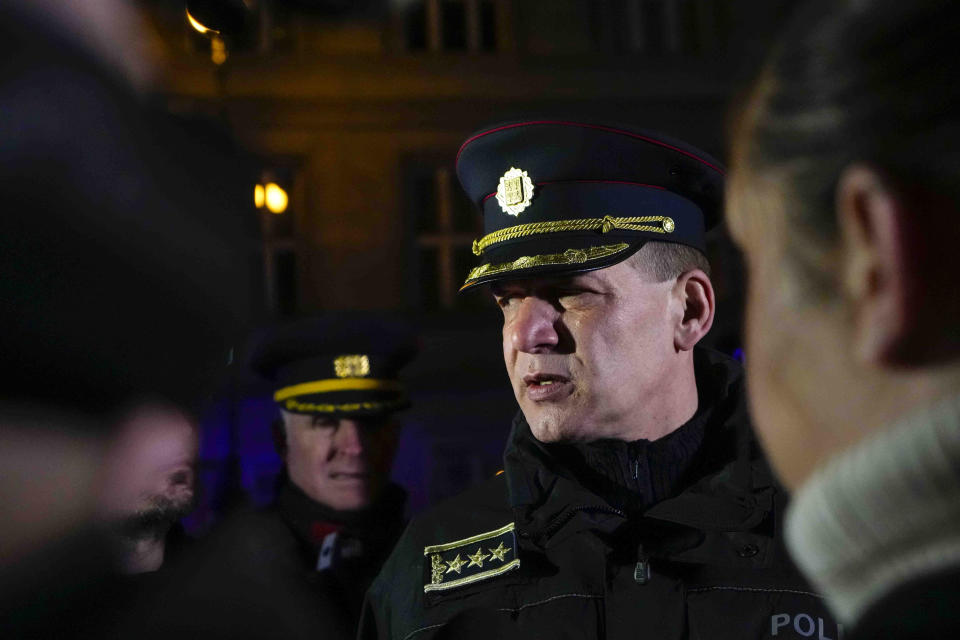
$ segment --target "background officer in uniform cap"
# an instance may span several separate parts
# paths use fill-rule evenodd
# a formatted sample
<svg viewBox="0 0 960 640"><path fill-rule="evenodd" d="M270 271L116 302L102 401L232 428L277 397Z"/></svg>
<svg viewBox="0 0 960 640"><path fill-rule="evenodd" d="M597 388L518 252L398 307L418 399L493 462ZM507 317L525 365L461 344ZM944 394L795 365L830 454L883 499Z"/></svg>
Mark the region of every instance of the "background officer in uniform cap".
<svg viewBox="0 0 960 640"><path fill-rule="evenodd" d="M695 347L711 327L715 302L704 251L704 233L719 219L724 173L718 162L695 148L653 133L582 123L543 120L495 126L468 139L458 156L458 176L483 213L486 234L473 245L481 263L467 277L464 290L488 283L503 314L503 351L509 377L520 407L504 454L505 472L413 521L370 589L360 631L361 638L497 637L606 638L697 638L838 637L819 598L805 586L780 548L780 514L784 498L756 449L744 411L742 368L733 359Z"/></svg>
<svg viewBox="0 0 960 640"><path fill-rule="evenodd" d="M410 406L403 385L397 378L399 370L411 359L416 350L413 333L405 326L368 314L333 314L317 320L309 320L278 329L258 346L251 359L252 368L275 384L274 398L282 418L274 424L275 443L284 460L289 489L342 514L331 513L332 518L349 519L382 499L402 510L404 498L398 486L389 484L389 474L396 443L396 425L390 422L391 414Z"/></svg>
<svg viewBox="0 0 960 640"><path fill-rule="evenodd" d="M403 530L406 492L388 480L398 434L391 415L410 405L397 373L416 352L415 335L407 325L370 313L333 313L273 329L253 350L251 368L273 382L275 400L282 417L272 425L284 466L276 502L265 510L242 513L227 519L195 558L202 580L193 577L174 614L161 613L159 625L166 632L209 630L218 637L353 638L365 591Z"/></svg>

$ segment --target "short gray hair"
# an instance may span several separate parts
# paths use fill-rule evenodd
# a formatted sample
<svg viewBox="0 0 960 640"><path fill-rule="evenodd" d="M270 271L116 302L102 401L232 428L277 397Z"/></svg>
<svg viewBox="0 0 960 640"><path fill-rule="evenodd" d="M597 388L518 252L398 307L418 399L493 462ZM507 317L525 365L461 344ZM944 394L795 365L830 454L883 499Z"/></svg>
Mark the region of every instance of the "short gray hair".
<svg viewBox="0 0 960 640"><path fill-rule="evenodd" d="M628 259L627 263L634 267L637 271L652 277L658 282L664 282L675 278L684 273L694 269L700 269L709 276L711 272L710 264L705 255L699 250L689 246L672 242L650 241Z"/></svg>

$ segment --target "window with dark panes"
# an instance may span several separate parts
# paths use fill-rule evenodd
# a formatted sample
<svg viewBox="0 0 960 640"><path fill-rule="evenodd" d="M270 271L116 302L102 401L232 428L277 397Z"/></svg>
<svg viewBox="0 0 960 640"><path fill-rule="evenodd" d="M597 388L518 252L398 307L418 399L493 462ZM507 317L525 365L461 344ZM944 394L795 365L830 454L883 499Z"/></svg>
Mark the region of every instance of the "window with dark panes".
<svg viewBox="0 0 960 640"><path fill-rule="evenodd" d="M651 56L668 55L706 55L715 50L724 39L727 4L721 0L620 0L605 5L612 15L614 27L614 40L627 51Z"/></svg>
<svg viewBox="0 0 960 640"><path fill-rule="evenodd" d="M477 263L472 251L473 240L479 237L481 226L480 217L460 187L453 168L447 161L420 160L410 161L404 171L404 199L411 228L413 263L411 287L420 308L432 311L470 307L475 303L475 298L459 296L458 291L468 272ZM444 159L454 157L452 153L443 155Z"/></svg>
<svg viewBox="0 0 960 640"><path fill-rule="evenodd" d="M491 52L497 50L497 39L496 8L495 3L491 0L485 0L480 3L480 48L484 51Z"/></svg>
<svg viewBox="0 0 960 640"><path fill-rule="evenodd" d="M277 248L273 253L275 264L276 312L281 317L288 317L294 315L297 311L297 268L296 255L292 247Z"/></svg>
<svg viewBox="0 0 960 640"><path fill-rule="evenodd" d="M497 49L497 11L495 0L416 0L408 5L404 13L404 39L406 48L410 51L458 52L491 52Z"/></svg>
<svg viewBox="0 0 960 640"><path fill-rule="evenodd" d="M467 18L465 2L461 0L445 0L440 4L441 14L441 38L443 50L450 51L467 50Z"/></svg>
<svg viewBox="0 0 960 640"><path fill-rule="evenodd" d="M642 33L640 50L648 54L660 54L666 52L668 36L666 29L666 8L662 0L643 0L639 2L640 26Z"/></svg>
<svg viewBox="0 0 960 640"><path fill-rule="evenodd" d="M427 16L425 2L421 0L411 4L406 10L404 14L404 32L406 48L412 51L420 51L428 49L427 30Z"/></svg>

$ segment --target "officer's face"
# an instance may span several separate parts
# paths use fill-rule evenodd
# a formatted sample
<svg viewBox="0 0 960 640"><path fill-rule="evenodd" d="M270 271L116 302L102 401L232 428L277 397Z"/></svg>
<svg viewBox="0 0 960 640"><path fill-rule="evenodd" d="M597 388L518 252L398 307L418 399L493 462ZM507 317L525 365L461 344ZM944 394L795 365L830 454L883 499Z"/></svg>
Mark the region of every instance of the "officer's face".
<svg viewBox="0 0 960 640"><path fill-rule="evenodd" d="M289 413L283 411L287 443L286 464L290 480L314 500L337 510L357 510L368 506L387 482L396 442L396 429L381 418L348 418L336 419L320 416Z"/></svg>
<svg viewBox="0 0 960 640"><path fill-rule="evenodd" d="M604 269L568 277L533 279L494 285L493 294L504 314L503 347L505 362L515 395L535 437L544 442L606 438L637 439L635 427L642 412L656 406L659 394L670 394L677 377L677 353L674 343L674 329L678 320L676 305L671 303L674 281L656 282L625 262Z"/></svg>

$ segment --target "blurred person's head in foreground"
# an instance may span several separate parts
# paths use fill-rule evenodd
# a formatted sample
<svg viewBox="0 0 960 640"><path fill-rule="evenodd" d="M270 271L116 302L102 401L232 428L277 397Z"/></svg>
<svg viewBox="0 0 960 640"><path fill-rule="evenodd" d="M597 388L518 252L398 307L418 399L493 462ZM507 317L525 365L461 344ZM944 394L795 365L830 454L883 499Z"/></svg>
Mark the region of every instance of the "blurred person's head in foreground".
<svg viewBox="0 0 960 640"><path fill-rule="evenodd" d="M115 523L114 528L120 543L120 569L127 574L157 570L166 560L166 539L178 522L192 511L197 501L196 468L198 449L198 436L196 424L185 412L167 403L146 401L138 403L121 418L106 459L108 486L104 487L102 508L106 519Z"/></svg>
<svg viewBox="0 0 960 640"><path fill-rule="evenodd" d="M785 483L799 492L789 523L789 542L800 564L829 597L841 620L851 622L899 583L960 562L960 396L960 300L955 279L960 263L960 5L947 1L814 2L799 15L766 64L738 112L734 128L728 208L730 231L746 253L749 276L746 354L754 417L769 454Z"/></svg>
<svg viewBox="0 0 960 640"><path fill-rule="evenodd" d="M229 147L201 140L167 115L147 109L116 68L95 55L76 31L21 2L0 7L0 105L6 125L0 128L0 195L5 213L0 219L0 435L8 445L3 452L13 461L3 479L3 512L0 540L4 562L91 522L102 501L98 487L109 486L106 436L115 425L117 412L142 396L152 396L187 413L201 402L224 371L237 338L242 338L255 303L257 224L250 202L246 168ZM43 460L42 464L26 469L24 460ZM64 489L50 493L51 484Z"/></svg>
<svg viewBox="0 0 960 640"><path fill-rule="evenodd" d="M273 329L257 346L250 361L254 370L273 383L275 400L282 418L274 424L274 438L279 452L284 461L287 478L311 500L337 511L357 511L370 506L387 484L397 444L398 426L392 415L410 405L404 386L398 378L399 371L416 353L415 335L407 324L382 315L357 313L329 313L322 317L300 321Z"/></svg>

